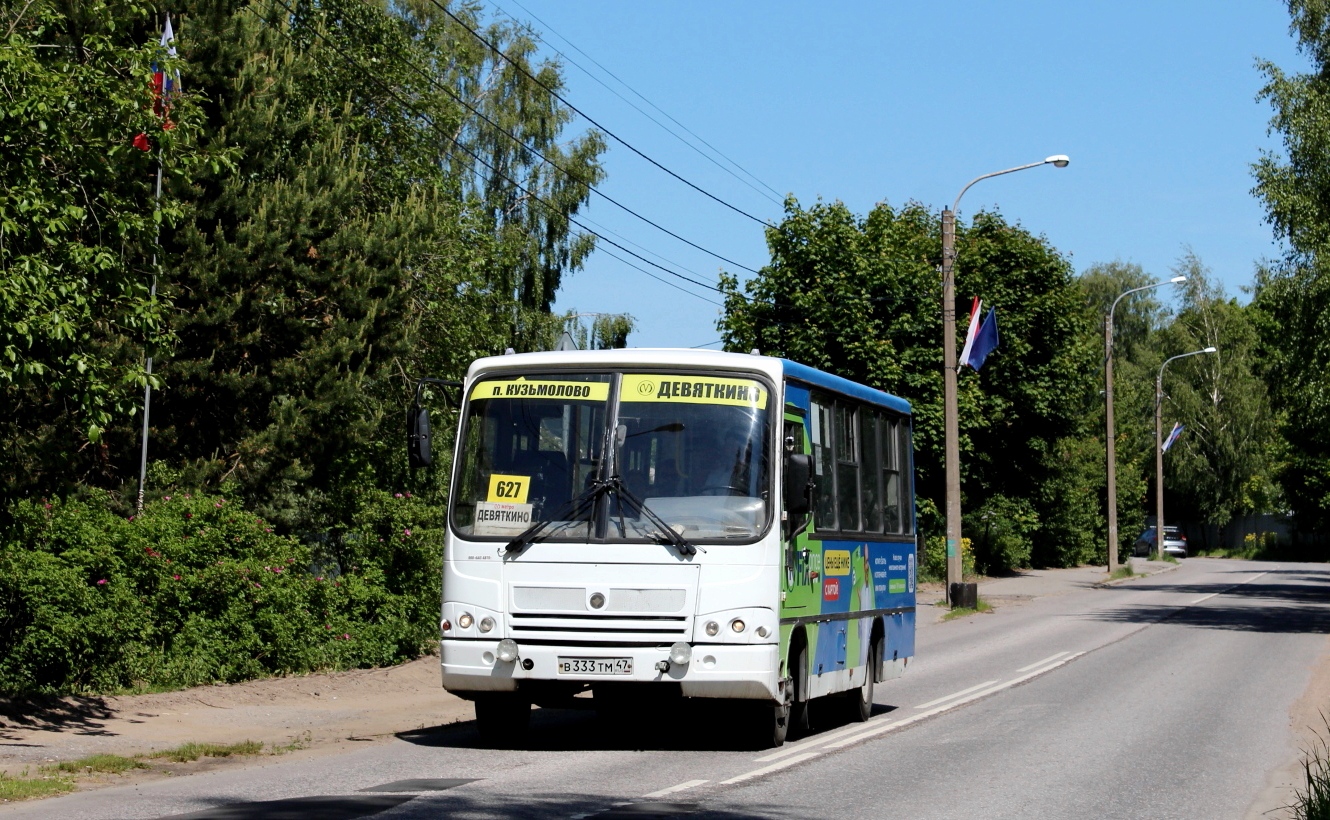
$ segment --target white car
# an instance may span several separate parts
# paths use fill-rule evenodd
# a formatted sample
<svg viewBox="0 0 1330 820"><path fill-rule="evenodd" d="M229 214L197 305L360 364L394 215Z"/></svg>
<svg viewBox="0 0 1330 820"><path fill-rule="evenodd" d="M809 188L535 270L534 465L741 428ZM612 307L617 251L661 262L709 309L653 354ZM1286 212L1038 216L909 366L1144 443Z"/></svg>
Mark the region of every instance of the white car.
<svg viewBox="0 0 1330 820"><path fill-rule="evenodd" d="M1166 554L1181 558L1187 557L1188 551L1188 544L1186 536L1175 526L1165 525L1164 530L1164 539L1163 550ZM1149 527L1135 542L1133 554L1137 556L1148 556L1154 554L1156 550L1156 531L1154 527Z"/></svg>

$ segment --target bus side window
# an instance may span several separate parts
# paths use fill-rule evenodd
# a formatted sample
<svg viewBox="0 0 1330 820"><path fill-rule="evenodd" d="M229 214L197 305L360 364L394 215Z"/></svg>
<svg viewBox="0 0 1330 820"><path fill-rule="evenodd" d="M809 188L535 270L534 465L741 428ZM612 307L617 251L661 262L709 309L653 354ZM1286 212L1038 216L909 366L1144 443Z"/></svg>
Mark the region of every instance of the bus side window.
<svg viewBox="0 0 1330 820"><path fill-rule="evenodd" d="M833 530L837 528L835 484L834 479L836 466L832 422L834 411L834 399L814 394L811 398L810 428L809 432L812 443L814 470L814 528L818 530Z"/></svg>
<svg viewBox="0 0 1330 820"><path fill-rule="evenodd" d="M903 427L896 419L884 419L882 440L883 448L883 459L882 480L886 502L885 517L885 527L887 533L899 533L903 531L900 511L902 486L900 480L900 470L901 466L900 453L901 431Z"/></svg>

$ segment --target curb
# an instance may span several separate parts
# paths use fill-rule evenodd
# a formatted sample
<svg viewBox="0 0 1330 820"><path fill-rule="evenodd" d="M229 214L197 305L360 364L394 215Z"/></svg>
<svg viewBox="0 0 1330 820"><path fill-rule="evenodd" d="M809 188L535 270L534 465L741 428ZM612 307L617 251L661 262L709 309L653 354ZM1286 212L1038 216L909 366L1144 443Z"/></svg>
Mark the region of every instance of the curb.
<svg viewBox="0 0 1330 820"><path fill-rule="evenodd" d="M1157 575L1175 571L1181 568L1181 564L1176 564L1171 566L1145 573L1138 574L1121 578L1102 581L1095 584L1096 587L1103 588L1116 586Z"/></svg>

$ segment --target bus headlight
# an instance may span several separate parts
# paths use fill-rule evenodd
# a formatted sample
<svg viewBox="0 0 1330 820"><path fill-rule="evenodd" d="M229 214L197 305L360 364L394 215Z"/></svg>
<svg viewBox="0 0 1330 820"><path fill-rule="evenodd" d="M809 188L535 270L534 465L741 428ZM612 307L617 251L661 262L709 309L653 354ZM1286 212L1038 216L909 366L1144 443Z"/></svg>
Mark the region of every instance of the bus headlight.
<svg viewBox="0 0 1330 820"><path fill-rule="evenodd" d="M479 621L479 631L482 633L487 633L493 630L495 626L494 618L486 616Z"/></svg>
<svg viewBox="0 0 1330 820"><path fill-rule="evenodd" d="M464 629L469 629L473 623L473 618L471 614L465 612L458 616L457 623L459 628Z"/></svg>
<svg viewBox="0 0 1330 820"><path fill-rule="evenodd" d="M511 663L517 660L519 654L517 643L511 639L503 639L497 644L496 651L497 660L507 663Z"/></svg>
<svg viewBox="0 0 1330 820"><path fill-rule="evenodd" d="M705 631L708 636L714 636L718 634L719 626L716 621L708 621L705 626Z"/></svg>
<svg viewBox="0 0 1330 820"><path fill-rule="evenodd" d="M743 633L746 627L745 621L735 618L730 625L732 630L736 633Z"/></svg>
<svg viewBox="0 0 1330 820"><path fill-rule="evenodd" d="M690 644L681 641L673 644L670 648L669 659L672 664L679 666L685 666L690 663L692 650Z"/></svg>

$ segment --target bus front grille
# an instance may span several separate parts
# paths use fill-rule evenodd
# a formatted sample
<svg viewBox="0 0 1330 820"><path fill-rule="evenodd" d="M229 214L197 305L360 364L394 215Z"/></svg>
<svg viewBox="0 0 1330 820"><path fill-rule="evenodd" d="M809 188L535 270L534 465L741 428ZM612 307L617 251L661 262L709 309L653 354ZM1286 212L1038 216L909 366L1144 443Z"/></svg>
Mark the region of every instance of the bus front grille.
<svg viewBox="0 0 1330 820"><path fill-rule="evenodd" d="M690 632L689 618L680 616L570 615L566 613L513 613L510 617L510 635L516 639L528 638L547 640L566 639L572 641L618 642L623 640L645 642L659 641L668 643L687 638Z"/></svg>

